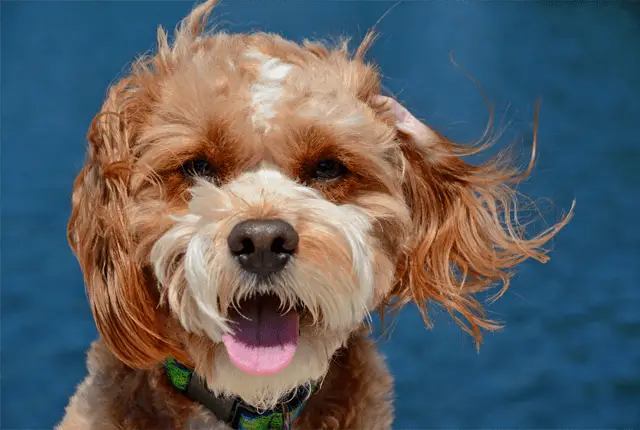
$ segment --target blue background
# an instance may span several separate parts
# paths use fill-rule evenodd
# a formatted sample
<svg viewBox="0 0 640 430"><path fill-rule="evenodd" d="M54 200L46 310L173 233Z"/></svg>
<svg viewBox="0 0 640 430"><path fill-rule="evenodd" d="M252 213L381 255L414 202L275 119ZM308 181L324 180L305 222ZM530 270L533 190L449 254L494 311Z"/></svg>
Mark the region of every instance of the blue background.
<svg viewBox="0 0 640 430"><path fill-rule="evenodd" d="M380 342L397 382L397 428L629 428L640 425L640 291L638 287L640 186L640 4L625 3L493 2L404 2L394 9L380 24L381 37L369 56L381 65L386 83L417 115L453 138L467 143L480 136L489 115L479 90L449 59L449 54L478 81L496 105L498 116L512 121L502 143L517 142L523 155L530 146L535 99L541 98L539 161L533 177L522 189L531 196L550 198L554 205L542 204L550 223L577 198L577 216L555 239L550 264L524 263L505 297L490 307L491 315L508 323L502 332L488 335L479 355L471 342L445 315L435 315L435 330L425 330L415 309L403 312L389 342ZM65 240L72 182L83 161L86 130L108 87L136 55L153 48L157 24L170 28L193 7L191 2L2 2L1 21L2 262L1 333L2 429L49 428L60 419L68 399L85 374L84 352L96 334L83 288L81 274ZM218 7L215 17L228 31L270 30L296 40L350 34L357 40L392 4L385 2L228 2Z"/></svg>

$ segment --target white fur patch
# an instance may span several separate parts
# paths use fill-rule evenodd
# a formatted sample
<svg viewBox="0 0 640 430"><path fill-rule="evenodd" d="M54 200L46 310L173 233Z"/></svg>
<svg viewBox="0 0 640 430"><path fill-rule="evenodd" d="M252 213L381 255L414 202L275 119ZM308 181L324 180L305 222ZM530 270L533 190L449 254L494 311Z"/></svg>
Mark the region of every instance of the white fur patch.
<svg viewBox="0 0 640 430"><path fill-rule="evenodd" d="M276 116L276 104L281 100L283 91L282 83L294 66L284 63L277 58L271 58L257 51L251 51L245 56L260 61L258 80L251 86L251 93L253 109L252 122L255 128L260 131L265 132L269 131L272 126L270 120Z"/></svg>

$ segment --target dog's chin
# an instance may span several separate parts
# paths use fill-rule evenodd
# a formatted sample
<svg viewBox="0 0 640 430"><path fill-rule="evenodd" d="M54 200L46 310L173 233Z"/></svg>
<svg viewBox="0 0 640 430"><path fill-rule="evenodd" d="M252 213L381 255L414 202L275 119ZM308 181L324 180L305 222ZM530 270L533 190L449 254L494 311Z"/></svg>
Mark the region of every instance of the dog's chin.
<svg viewBox="0 0 640 430"><path fill-rule="evenodd" d="M333 355L347 340L352 330L328 330L315 323L308 310L302 305L294 306L282 303L277 296L269 294L259 294L243 300L229 310L228 315L233 332L223 336L223 340L215 344L212 363L207 359L202 365L213 365L213 370L202 372L210 389L219 395L239 397L256 408L270 409L285 397L300 387L320 382L327 372Z"/></svg>

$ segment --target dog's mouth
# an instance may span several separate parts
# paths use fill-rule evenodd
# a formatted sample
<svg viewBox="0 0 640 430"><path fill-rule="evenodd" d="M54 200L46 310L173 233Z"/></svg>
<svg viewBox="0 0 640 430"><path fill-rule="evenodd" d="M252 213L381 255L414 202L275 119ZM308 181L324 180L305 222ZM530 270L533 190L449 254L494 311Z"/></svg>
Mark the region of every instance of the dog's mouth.
<svg viewBox="0 0 640 430"><path fill-rule="evenodd" d="M276 296L270 295L258 295L242 301L236 309L231 310L228 317L231 322L233 334L224 335L223 340L227 353L232 363L239 369L246 373L254 375L270 375L278 373L288 366L293 358L298 344L299 334L299 324L301 309L294 308L289 310L283 310L280 300Z"/></svg>

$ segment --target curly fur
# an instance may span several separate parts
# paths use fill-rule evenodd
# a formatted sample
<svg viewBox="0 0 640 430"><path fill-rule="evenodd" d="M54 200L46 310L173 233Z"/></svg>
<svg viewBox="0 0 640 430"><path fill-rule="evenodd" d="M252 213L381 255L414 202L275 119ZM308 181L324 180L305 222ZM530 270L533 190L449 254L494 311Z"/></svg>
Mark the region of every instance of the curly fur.
<svg viewBox="0 0 640 430"><path fill-rule="evenodd" d="M520 171L499 157L478 166L467 163L464 157L482 149L459 146L419 122L395 100L380 96L380 77L375 67L364 60L364 54L375 38L371 31L353 56L344 42L333 48L307 41L299 45L272 34L205 33L205 25L215 1L199 4L178 27L172 44L160 27L157 54L138 60L129 74L111 87L101 110L90 126L87 162L74 183L68 238L81 266L100 338L88 354L88 376L71 400L59 429L225 428L212 414L170 389L160 367L168 355L194 367L216 394L238 396L258 407L269 407L293 387L319 380L323 383L295 424L296 428L390 428L393 419L391 377L365 331L370 313L415 303L429 325L428 304L442 306L480 343L483 330L495 330L500 324L488 319L475 295L501 282L500 295L508 286L513 267L528 258L546 262L544 246L570 219L572 212L547 230L527 239L517 216L520 197L514 188L531 170ZM277 283L276 293L284 308L302 304L310 312L301 319L300 343L292 363L279 374L266 376L248 376L232 365L219 339L230 330L227 315L242 299L265 289L258 279L240 269L225 249L226 237L237 222L253 218L286 220L300 233L297 255ZM324 158L338 158L351 172L335 182L319 182L307 176L308 166ZM179 168L193 157L204 157L217 168L216 177L187 180Z"/></svg>

